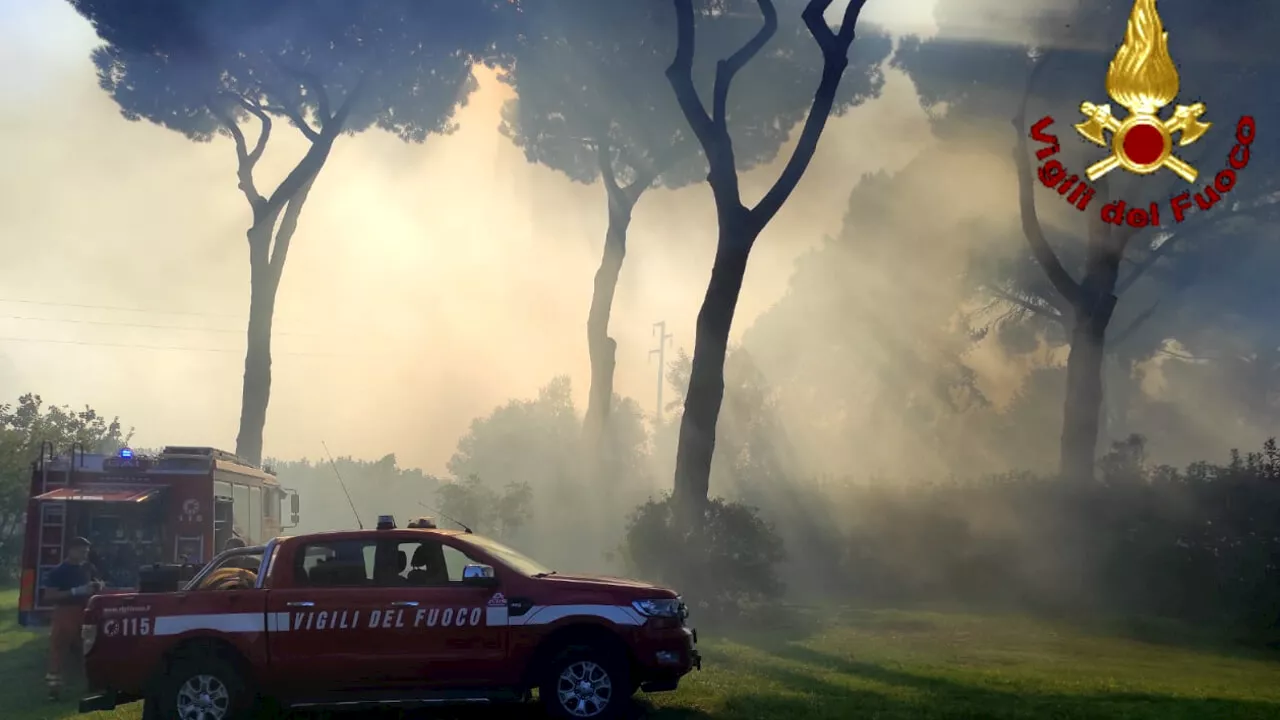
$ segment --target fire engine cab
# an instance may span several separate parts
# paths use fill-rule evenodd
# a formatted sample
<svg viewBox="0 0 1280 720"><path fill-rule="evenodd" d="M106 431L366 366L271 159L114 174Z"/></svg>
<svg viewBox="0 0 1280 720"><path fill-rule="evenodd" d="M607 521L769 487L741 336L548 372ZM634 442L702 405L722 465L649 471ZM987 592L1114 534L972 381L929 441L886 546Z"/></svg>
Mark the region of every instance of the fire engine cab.
<svg viewBox="0 0 1280 720"><path fill-rule="evenodd" d="M90 561L110 592L135 592L146 584L147 571L197 569L220 551L230 537L240 537L249 545L260 544L298 523L298 493L280 486L275 476L230 453L207 447L169 446L151 457L126 448L110 455L85 453L76 446L60 456L45 442L39 459L33 463L25 528L18 621L25 626L47 624L52 607L42 599L45 575L63 560L66 541L79 535L92 541ZM291 524L282 524L282 506L287 496L290 503Z"/></svg>
<svg viewBox="0 0 1280 720"><path fill-rule="evenodd" d="M335 531L275 538L262 545L224 551L177 592L94 596L85 609L82 631L89 695L81 699L80 712L110 710L141 698L144 718L226 720L260 717L264 702L276 708L402 708L425 705L519 702L535 691L553 718L616 718L634 691L669 691L702 662L682 598L673 590L633 580L556 573L508 546L466 530L439 529L430 519L418 519L401 528L391 516L381 516L375 529Z"/></svg>

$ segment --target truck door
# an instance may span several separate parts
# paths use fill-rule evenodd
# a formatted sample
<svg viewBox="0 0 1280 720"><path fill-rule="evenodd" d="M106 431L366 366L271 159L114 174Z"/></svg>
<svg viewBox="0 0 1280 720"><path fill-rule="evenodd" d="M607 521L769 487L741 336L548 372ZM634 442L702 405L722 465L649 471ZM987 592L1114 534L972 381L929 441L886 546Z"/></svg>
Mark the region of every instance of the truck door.
<svg viewBox="0 0 1280 720"><path fill-rule="evenodd" d="M508 632L505 616L491 623L488 606L498 590L462 584L462 567L477 562L433 535L414 533L389 539L379 556L388 558L387 565L378 570L379 595L385 602L379 632L385 634L384 652L394 657L394 681L397 685L416 687L480 687L505 684L511 680L503 675L506 667Z"/></svg>
<svg viewBox="0 0 1280 720"><path fill-rule="evenodd" d="M384 647L386 632L380 628L387 603L373 583L378 539L366 538L353 539L319 539L303 544L294 552L291 567L273 567L273 577L282 577L281 589L271 589L268 602L268 629L272 674L291 694L311 696L327 691L386 688L392 668Z"/></svg>

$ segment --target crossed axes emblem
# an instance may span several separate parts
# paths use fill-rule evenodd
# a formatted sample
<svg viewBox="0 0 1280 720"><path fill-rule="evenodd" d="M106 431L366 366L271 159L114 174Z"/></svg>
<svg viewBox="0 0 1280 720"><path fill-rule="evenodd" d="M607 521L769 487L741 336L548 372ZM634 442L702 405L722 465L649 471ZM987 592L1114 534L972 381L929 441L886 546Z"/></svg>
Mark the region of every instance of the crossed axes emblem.
<svg viewBox="0 0 1280 720"><path fill-rule="evenodd" d="M1182 147L1195 143L1213 124L1199 120L1206 111L1204 103L1176 107L1173 115L1167 120L1163 120L1154 112L1134 112L1122 121L1113 116L1110 104L1097 105L1088 101L1081 103L1080 110L1087 118L1075 126L1081 136L1102 147L1111 147L1112 154L1089 167L1086 172L1089 179L1095 181L1119 166L1138 174L1152 174L1164 166L1188 182L1195 182L1198 171L1173 153L1173 134L1180 134L1178 145ZM1146 145L1147 155L1139 154L1126 147L1126 141L1133 139L1135 147ZM1160 153L1149 152L1157 138L1161 145ZM1105 132L1111 132L1112 138L1108 143Z"/></svg>

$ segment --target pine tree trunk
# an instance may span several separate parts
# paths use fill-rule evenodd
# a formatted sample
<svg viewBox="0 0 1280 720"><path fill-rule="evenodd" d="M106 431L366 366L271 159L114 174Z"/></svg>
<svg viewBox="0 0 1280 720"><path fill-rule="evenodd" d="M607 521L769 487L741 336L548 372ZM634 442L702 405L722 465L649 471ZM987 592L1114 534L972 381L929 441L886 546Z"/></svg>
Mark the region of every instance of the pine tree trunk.
<svg viewBox="0 0 1280 720"><path fill-rule="evenodd" d="M592 473L600 470L599 461L606 455L604 446L612 403L616 360L616 342L608 333L613 301L626 252L627 231L631 220L631 207L610 201L608 227L600 266L595 275L593 292L587 325L587 338L591 369L591 382L584 424L584 437L587 451L595 460L591 465Z"/></svg>
<svg viewBox="0 0 1280 720"><path fill-rule="evenodd" d="M1090 482L1094 479L1103 403L1103 370L1106 348L1106 333L1117 302L1115 291L1125 247L1133 233L1127 228L1115 228L1096 217L1090 219L1087 242L1084 275L1072 303L1074 321L1067 367L1067 380L1063 426L1060 448L1060 474L1065 478L1081 482Z"/></svg>
<svg viewBox="0 0 1280 720"><path fill-rule="evenodd" d="M724 392L724 369L729 335L750 252L757 237L787 201L808 168L834 105L835 96L845 69L857 19L866 0L851 0L844 9L838 32L834 32L822 17L830 3L811 0L801 14L823 54L822 77L794 149L777 180L750 211L742 203L732 141L728 128L728 96L735 74L768 44L778 27L776 10L770 2L759 4L765 18L762 28L735 53L717 64L710 113L701 99L693 79L695 36L694 10L690 0L676 0L677 26L677 51L666 73L682 112L702 146L708 169L708 178L717 208L719 236L711 278L698 317L690 382L680 429L674 484L674 499L683 509L685 523L695 521L707 507L716 426Z"/></svg>
<svg viewBox="0 0 1280 720"><path fill-rule="evenodd" d="M689 385L679 432L674 487L676 502L694 513L705 506L709 495L709 482L715 445L716 428L724 393L724 368L730 331L751 248L759 231L748 224L745 210L722 215L716 255L708 288L697 319L695 345Z"/></svg>
<svg viewBox="0 0 1280 720"><path fill-rule="evenodd" d="M1094 477L1094 467L1097 453L1103 397L1103 363L1105 347L1105 332L1115 303L1104 300L1099 308L1077 308L1067 366L1067 382L1060 452L1060 471L1063 476L1074 480L1091 481Z"/></svg>
<svg viewBox="0 0 1280 720"><path fill-rule="evenodd" d="M271 385L271 336L275 304L280 277L273 272L267 259L251 251L251 292L240 423L236 444L236 455L255 464L260 464L262 459L264 430ZM248 232L251 244L260 243L269 248L273 226L251 228Z"/></svg>

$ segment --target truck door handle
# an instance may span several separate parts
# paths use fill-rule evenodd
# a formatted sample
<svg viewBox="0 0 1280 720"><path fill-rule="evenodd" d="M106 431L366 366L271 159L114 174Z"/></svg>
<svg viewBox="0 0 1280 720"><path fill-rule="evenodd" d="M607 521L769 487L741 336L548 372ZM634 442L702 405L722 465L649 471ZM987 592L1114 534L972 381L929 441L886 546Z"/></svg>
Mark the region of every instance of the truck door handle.
<svg viewBox="0 0 1280 720"><path fill-rule="evenodd" d="M315 602L307 601L294 601L292 602L286 602L287 606L292 607L313 607Z"/></svg>
<svg viewBox="0 0 1280 720"><path fill-rule="evenodd" d="M420 604L416 601L396 601L389 604L393 607L416 607Z"/></svg>

